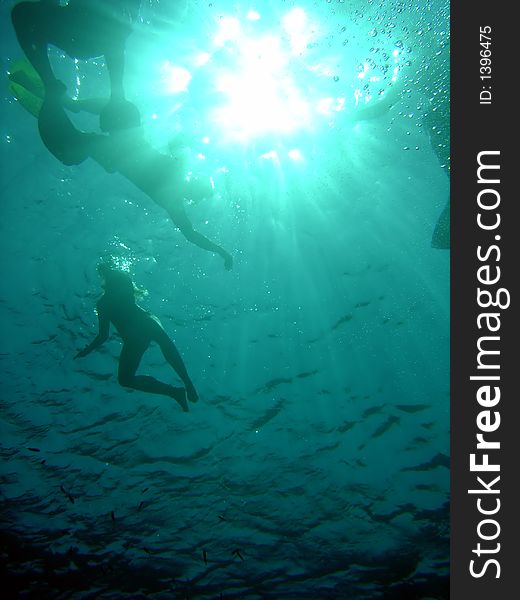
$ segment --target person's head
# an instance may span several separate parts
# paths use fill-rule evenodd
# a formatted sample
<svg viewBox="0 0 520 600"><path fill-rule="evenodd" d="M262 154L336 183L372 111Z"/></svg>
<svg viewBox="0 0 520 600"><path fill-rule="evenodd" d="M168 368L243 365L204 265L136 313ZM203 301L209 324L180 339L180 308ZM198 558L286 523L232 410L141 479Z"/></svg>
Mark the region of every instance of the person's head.
<svg viewBox="0 0 520 600"><path fill-rule="evenodd" d="M116 297L120 300L135 301L135 287L129 273L117 268L109 262L100 262L97 267L98 272L103 279L103 287L106 294Z"/></svg>

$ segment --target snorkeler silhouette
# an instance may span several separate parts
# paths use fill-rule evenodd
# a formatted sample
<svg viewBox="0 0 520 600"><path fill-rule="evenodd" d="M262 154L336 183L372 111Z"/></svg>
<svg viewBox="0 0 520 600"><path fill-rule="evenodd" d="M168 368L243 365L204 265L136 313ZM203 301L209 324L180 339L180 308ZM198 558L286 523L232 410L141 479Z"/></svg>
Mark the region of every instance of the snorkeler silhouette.
<svg viewBox="0 0 520 600"><path fill-rule="evenodd" d="M424 99L424 113L421 125L423 129L428 135L431 147L441 167L449 179L450 177L450 54L449 38L444 33L438 34L433 28L423 32L422 41L415 50L416 56L414 60L417 65L414 69L415 73L411 78L407 87L414 88L422 94ZM449 194L447 200L436 222L431 240L431 247L437 249L450 250L450 199Z"/></svg>
<svg viewBox="0 0 520 600"><path fill-rule="evenodd" d="M99 116L101 128L110 134L87 133L77 129L66 114L64 107L75 112L83 110L99 115L99 107L104 103L98 99L73 100L64 95L62 103L42 101L42 85L38 76L25 61L18 61L9 75L12 91L24 108L40 119L40 129L43 122L46 129L46 146L64 165L77 165L90 157L99 164L109 173L120 173L166 211L173 222L189 242L205 250L216 253L223 258L225 269L230 270L233 265L233 258L227 251L195 230L185 211L184 200L197 201L214 195L213 184L209 177L205 178L194 176L187 177L188 168L180 151L176 157L160 153L145 139L140 120L140 113L136 106L129 103L123 123L106 122L103 113Z"/></svg>
<svg viewBox="0 0 520 600"><path fill-rule="evenodd" d="M194 176L187 178L187 168L181 152L176 156L162 154L146 141L141 127L139 111L134 112L134 120L130 127L113 130L108 136L84 134L90 156L109 173L117 172L125 177L154 201L158 205L165 209L171 219L188 241L205 250L216 253L223 258L225 269L230 270L233 265L233 258L227 251L194 229L184 209L184 199L195 201L213 196L214 192L211 179Z"/></svg>
<svg viewBox="0 0 520 600"><path fill-rule="evenodd" d="M98 271L104 280L104 294L97 303L99 331L95 339L82 350L75 355L74 359L86 356L93 350L101 346L109 337L110 324L112 323L123 340L123 345L119 360L118 379L121 386L154 394L164 395L175 399L186 413L188 409L187 399L192 402L197 402L198 396L181 357L175 345L165 332L158 319L139 306L135 299L136 289L130 275L105 263L98 265ZM186 387L176 387L162 382L150 376L136 375L142 357L152 341L158 344L165 359L178 375Z"/></svg>
<svg viewBox="0 0 520 600"><path fill-rule="evenodd" d="M449 94L440 95L436 104L424 118L423 122L429 134L431 146L441 166L449 179L450 175L450 133L449 110ZM450 249L450 198L448 197L446 204L441 212L436 223L432 237L431 246L437 249Z"/></svg>
<svg viewBox="0 0 520 600"><path fill-rule="evenodd" d="M125 43L132 30L132 22L137 16L141 0L113 0L102 2L95 0L70 0L66 6L61 6L59 0L40 0L36 2L21 2L13 7L11 15L17 38L28 59L42 79L44 90L44 104L60 104L63 100L66 90L64 83L56 78L50 64L48 53L49 44L55 46L66 52L70 57L78 59L87 59L101 56L105 57L110 78L111 88L111 97L101 111L102 119L112 126L126 122L128 111L132 111L133 105L125 99L123 84ZM52 145L47 144L48 135L52 134L49 123L45 121L48 111L43 110L39 117L39 129L42 140L52 153Z"/></svg>

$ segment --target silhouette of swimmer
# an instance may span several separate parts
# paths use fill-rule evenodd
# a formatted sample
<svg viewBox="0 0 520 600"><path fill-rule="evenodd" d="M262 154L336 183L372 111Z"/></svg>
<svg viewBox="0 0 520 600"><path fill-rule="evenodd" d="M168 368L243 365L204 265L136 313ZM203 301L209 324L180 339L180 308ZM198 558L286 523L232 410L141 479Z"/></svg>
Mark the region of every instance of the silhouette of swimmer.
<svg viewBox="0 0 520 600"><path fill-rule="evenodd" d="M450 80L449 76L450 56L449 38L434 29L424 30L416 50L416 64L415 73L410 83L425 96L425 101L427 108L422 122L423 128L428 134L431 147L448 178L450 177ZM431 240L431 247L437 249L450 249L450 196L440 214L435 225Z"/></svg>
<svg viewBox="0 0 520 600"><path fill-rule="evenodd" d="M175 225L188 241L203 249L222 256L226 270L230 270L233 265L233 258L227 251L194 229L184 209L184 199L196 201L213 196L214 190L210 179L193 177L186 180L186 165L181 157L174 157L160 153L146 141L141 127L139 111L134 107L131 119L127 120L126 127L111 129L109 135L92 134L79 132L75 129L62 108L54 108L54 114L46 119L53 129L49 134L56 143L54 147L56 155L60 154L62 162L70 164L90 156L109 173L118 172L130 181L166 211ZM102 128L106 131L108 127L101 115L100 122Z"/></svg>
<svg viewBox="0 0 520 600"><path fill-rule="evenodd" d="M187 401L197 402L198 395L185 367L184 363L176 347L164 330L157 317L147 312L136 303L135 297L136 289L130 275L102 262L97 268L104 281L104 294L97 303L99 331L95 339L82 350L75 355L74 359L86 356L93 350L101 346L109 337L110 323L115 327L122 339L123 345L119 360L118 382L122 386L145 392L167 396L175 399L185 412L189 411ZM165 359L182 380L184 387L176 387L162 382L150 376L136 375L142 357L152 341L158 344Z"/></svg>
<svg viewBox="0 0 520 600"><path fill-rule="evenodd" d="M446 94L440 96L435 105L426 116L423 121L429 133L431 146L441 166L449 179L450 175L450 136L449 109L449 96ZM450 249L450 198L448 197L446 204L441 212L436 223L432 237L431 246L437 249Z"/></svg>
<svg viewBox="0 0 520 600"><path fill-rule="evenodd" d="M76 165L91 157L109 173L119 173L130 181L166 211L174 224L189 241L202 249L216 253L222 257L227 271L233 267L233 257L225 250L194 229L185 211L184 199L196 201L213 196L214 190L210 178L186 177L187 167L180 152L178 157L161 154L146 141L141 127L139 110L129 102L124 122L115 122L101 112L100 127L109 134L88 133L77 130L65 112L65 107L73 112L86 111L97 115L104 101L97 99L73 100L65 95L60 103L41 101L41 81L23 62L16 64L8 79L19 87L13 91L24 107L32 114L39 117L40 131L44 130L45 144L49 151L65 165Z"/></svg>
<svg viewBox="0 0 520 600"><path fill-rule="evenodd" d="M70 0L66 6L61 6L58 0L40 0L36 2L22 2L14 6L11 13L12 21L19 43L27 57L41 78L45 94L44 103L61 103L67 87L56 78L51 67L48 55L49 44L55 46L66 52L70 57L78 59L87 59L105 55L111 86L111 97L101 111L105 122L125 122L127 110L132 110L132 104L125 99L123 84L125 43L132 30L132 22L137 16L141 0ZM42 121L46 115L45 110L40 116L40 134L45 144L48 127Z"/></svg>

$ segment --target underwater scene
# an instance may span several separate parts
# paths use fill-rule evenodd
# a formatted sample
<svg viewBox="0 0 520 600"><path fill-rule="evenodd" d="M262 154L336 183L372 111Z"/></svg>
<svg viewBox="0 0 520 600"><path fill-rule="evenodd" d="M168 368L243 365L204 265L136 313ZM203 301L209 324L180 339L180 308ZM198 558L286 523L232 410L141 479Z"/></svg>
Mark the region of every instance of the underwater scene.
<svg viewBox="0 0 520 600"><path fill-rule="evenodd" d="M1 500L0 561L5 598L310 599L445 599L449 598L449 2L445 0L164 0L50 1L17 3L0 1L1 90L0 485Z"/></svg>

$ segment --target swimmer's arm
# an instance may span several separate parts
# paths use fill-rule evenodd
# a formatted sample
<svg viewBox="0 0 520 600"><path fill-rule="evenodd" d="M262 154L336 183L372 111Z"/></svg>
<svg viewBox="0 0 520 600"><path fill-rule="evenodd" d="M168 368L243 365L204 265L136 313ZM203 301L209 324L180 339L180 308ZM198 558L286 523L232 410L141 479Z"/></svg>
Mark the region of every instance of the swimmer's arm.
<svg viewBox="0 0 520 600"><path fill-rule="evenodd" d="M26 3L20 3L13 8L12 17L13 23L18 41L24 52L27 58L37 72L41 79L47 93L55 91L56 85L62 93L64 87L62 83L57 80L51 67L48 55L48 45L46 40L41 36L35 35L34 28L30 22L28 24L25 14ZM55 17L56 11L55 9L60 10L59 3L55 0L42 5L47 4L47 8L42 11L39 10L41 6L35 5L30 18L39 18L47 21Z"/></svg>
<svg viewBox="0 0 520 600"><path fill-rule="evenodd" d="M202 249L216 253L224 259L225 267L228 271L232 268L233 264L232 256L220 246L211 241L200 233L194 230L192 225L188 218L182 205L176 203L167 209L170 216L174 223L185 237L189 241Z"/></svg>
<svg viewBox="0 0 520 600"><path fill-rule="evenodd" d="M107 340L109 335L110 321L109 319L102 309L98 305L98 324L99 328L97 337L82 350L77 353L74 357L74 359L83 357L87 355L95 349L99 347Z"/></svg>

